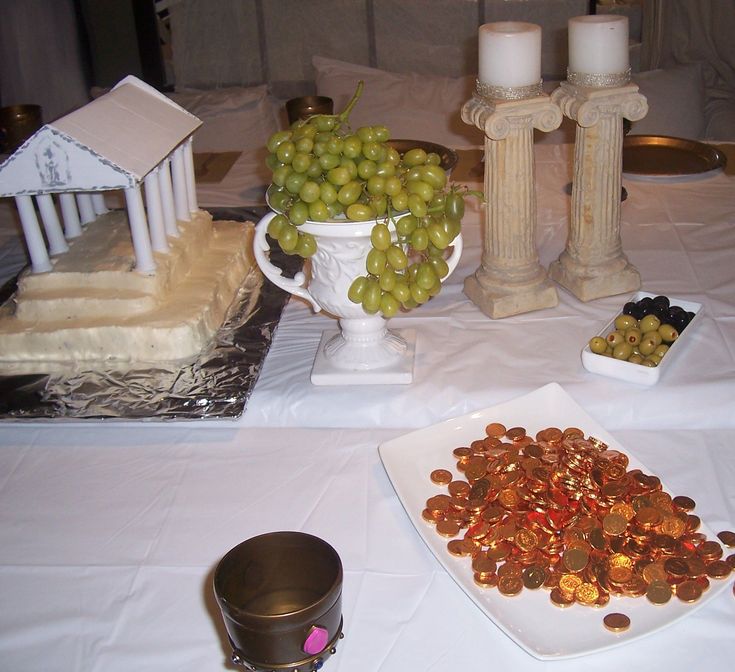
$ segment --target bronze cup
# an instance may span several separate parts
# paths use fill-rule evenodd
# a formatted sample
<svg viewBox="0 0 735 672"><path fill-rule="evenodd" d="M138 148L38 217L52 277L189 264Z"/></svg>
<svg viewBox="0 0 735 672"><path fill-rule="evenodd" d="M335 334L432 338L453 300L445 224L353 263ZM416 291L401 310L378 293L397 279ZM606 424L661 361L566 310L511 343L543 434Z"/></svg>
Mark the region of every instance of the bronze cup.
<svg viewBox="0 0 735 672"><path fill-rule="evenodd" d="M0 108L0 151L7 153L12 153L27 139L42 126L42 110L40 106L28 104L29 105L16 105Z"/></svg>
<svg viewBox="0 0 735 672"><path fill-rule="evenodd" d="M283 531L265 534L246 540L229 551L218 564L214 576L214 591L233 650L232 659L234 663L255 671L289 670L302 672L320 669L326 659L336 652L336 643L342 636L341 596L343 579L342 565L338 554L329 544L315 536L299 532Z"/></svg>
<svg viewBox="0 0 735 672"><path fill-rule="evenodd" d="M296 121L307 118L313 115L322 114L330 115L333 114L333 101L330 97L312 95L314 96L305 96L291 99L286 102L286 108L289 124L293 124Z"/></svg>

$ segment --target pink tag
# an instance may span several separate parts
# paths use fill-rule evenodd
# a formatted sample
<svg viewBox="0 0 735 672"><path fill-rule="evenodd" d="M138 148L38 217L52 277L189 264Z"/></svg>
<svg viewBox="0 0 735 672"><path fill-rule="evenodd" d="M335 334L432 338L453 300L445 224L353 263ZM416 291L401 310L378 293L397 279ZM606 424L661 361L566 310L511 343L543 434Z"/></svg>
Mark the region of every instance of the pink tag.
<svg viewBox="0 0 735 672"><path fill-rule="evenodd" d="M311 655L314 655L319 653L325 649L328 643L329 639L328 631L320 626L313 625L302 647L304 652Z"/></svg>

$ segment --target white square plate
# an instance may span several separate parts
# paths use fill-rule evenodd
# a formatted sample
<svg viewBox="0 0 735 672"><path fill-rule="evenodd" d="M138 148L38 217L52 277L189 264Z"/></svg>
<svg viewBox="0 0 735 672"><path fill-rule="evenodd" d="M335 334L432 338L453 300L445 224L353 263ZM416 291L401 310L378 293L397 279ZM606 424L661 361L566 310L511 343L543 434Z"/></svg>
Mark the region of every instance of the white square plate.
<svg viewBox="0 0 735 672"><path fill-rule="evenodd" d="M703 304L670 298L671 305L677 305L689 312L693 312L695 316L689 323L678 339L673 342L658 366L650 368L645 366L593 353L589 347L589 343L583 348L581 356L584 368L591 372L626 381L646 385L655 385L671 364L681 357L682 352L690 338L691 330L699 319ZM623 303L620 310L597 335L604 338L613 330L615 319L622 313ZM637 292L628 301L637 301L644 297L656 297L655 293Z"/></svg>
<svg viewBox="0 0 735 672"><path fill-rule="evenodd" d="M447 540L437 534L433 526L422 519L421 513L428 497L446 491L445 487L433 484L428 476L436 468L447 468L457 477L461 477L452 454L453 449L485 436L485 426L491 422L501 422L508 427L525 426L531 435L546 427L577 427L629 456L629 469L639 468L646 473L651 473L597 423L556 383L551 383L523 397L419 430L382 444L379 448L380 457L396 492L416 530L441 564L472 601L507 635L529 654L540 659L564 659L602 651L646 636L694 612L731 585L729 580L712 580L710 589L694 604L685 604L674 597L667 605L655 606L645 598L612 597L606 608L596 608L573 605L566 609L557 608L550 602L548 589L524 590L517 597L505 597L495 589L484 589L475 585L469 559L452 557L446 549ZM625 632L613 633L604 628L603 617L607 614L619 611L631 618L631 627ZM699 530L717 542L715 534L703 524ZM672 496L691 493L673 493L664 487Z"/></svg>

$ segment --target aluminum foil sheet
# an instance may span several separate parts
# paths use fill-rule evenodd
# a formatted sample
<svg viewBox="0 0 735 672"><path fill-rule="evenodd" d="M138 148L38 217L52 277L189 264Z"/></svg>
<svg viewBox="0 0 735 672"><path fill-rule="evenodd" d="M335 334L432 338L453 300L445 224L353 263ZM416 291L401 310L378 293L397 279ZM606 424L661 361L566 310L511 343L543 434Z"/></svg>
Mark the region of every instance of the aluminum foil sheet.
<svg viewBox="0 0 735 672"><path fill-rule="evenodd" d="M98 367L61 368L44 373L24 374L20 369L0 376L0 420L150 420L159 421L226 418L235 419L243 413L275 333L282 312L290 296L265 279L255 267L242 286L223 324L208 347L192 361L148 364L104 365ZM301 259L274 250L271 257L288 275L300 269ZM226 212L211 210L216 219L258 219L262 210L238 210ZM9 283L4 292L12 292L13 286Z"/></svg>

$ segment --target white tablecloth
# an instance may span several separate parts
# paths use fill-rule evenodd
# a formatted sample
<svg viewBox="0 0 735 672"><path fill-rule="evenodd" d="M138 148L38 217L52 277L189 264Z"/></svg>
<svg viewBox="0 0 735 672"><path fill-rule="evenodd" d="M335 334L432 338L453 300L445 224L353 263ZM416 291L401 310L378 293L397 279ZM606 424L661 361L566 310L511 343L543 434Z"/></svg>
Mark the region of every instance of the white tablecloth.
<svg viewBox="0 0 735 672"><path fill-rule="evenodd" d="M565 670L617 670L639 664L666 670L728 669L735 654L735 600L730 590L684 620L647 638L604 653L559 663L542 663L521 650L465 597L416 534L379 461L377 445L404 432L518 396L554 380L675 493L695 498L698 513L714 531L735 528L735 264L735 179L718 174L704 180L669 185L625 180L630 197L622 206L623 248L642 274L644 290L703 303L704 312L669 371L654 388L635 386L585 372L579 357L582 346L619 309L626 297L613 297L584 304L560 288L558 307L501 320L489 320L461 293L461 282L478 266L481 247L479 210L474 206L466 217L466 249L459 267L435 301L390 324L417 330L415 382L407 386L313 387L308 378L321 331L335 324L297 300L289 303L244 417L233 423L124 424L4 423L0 432L0 669L49 671L228 670L229 650L211 590L212 573L221 555L244 538L275 529L303 530L325 538L340 552L345 568L343 603L346 636L326 669L358 671L452 670L491 667L537 670L549 665ZM537 147L538 237L541 262L547 266L564 248L570 147Z"/></svg>

